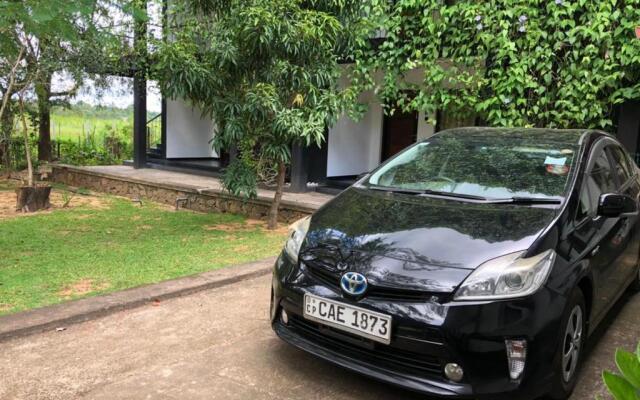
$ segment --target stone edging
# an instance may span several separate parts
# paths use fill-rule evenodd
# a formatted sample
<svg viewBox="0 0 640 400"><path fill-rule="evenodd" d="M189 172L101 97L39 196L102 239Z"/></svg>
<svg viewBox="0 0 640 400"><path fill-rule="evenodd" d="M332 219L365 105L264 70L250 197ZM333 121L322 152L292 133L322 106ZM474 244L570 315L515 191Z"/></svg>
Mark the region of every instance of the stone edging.
<svg viewBox="0 0 640 400"><path fill-rule="evenodd" d="M184 208L205 212L227 212L241 214L254 218L265 218L268 214L272 199L263 197L252 199L243 199L218 190L211 189L203 190L190 185L180 185L150 182L134 178L123 177L66 165L52 165L51 181L55 182L131 198L143 198L175 206L177 198L188 198ZM282 200L279 215L281 222L290 223L316 211L316 207L311 205Z"/></svg>
<svg viewBox="0 0 640 400"><path fill-rule="evenodd" d="M0 342L87 321L105 316L124 310L140 307L155 301L165 300L187 295L206 290L226 286L231 284L265 275L271 271L275 257L267 259L199 274L130 289L99 296L76 300L0 317Z"/></svg>

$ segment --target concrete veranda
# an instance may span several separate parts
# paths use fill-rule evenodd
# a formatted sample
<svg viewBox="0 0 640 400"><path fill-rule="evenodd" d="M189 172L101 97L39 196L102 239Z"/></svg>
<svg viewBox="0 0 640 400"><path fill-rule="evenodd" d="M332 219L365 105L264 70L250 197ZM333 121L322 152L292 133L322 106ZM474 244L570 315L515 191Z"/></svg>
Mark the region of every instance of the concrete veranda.
<svg viewBox="0 0 640 400"><path fill-rule="evenodd" d="M121 165L116 165L112 166L96 166L76 167L84 170L117 177L150 183L165 184L194 188L201 192L213 191L215 192L223 190L220 180L214 177L149 168L135 169L133 167ZM318 208L334 197L333 196L321 193L311 191L304 193L295 193L285 192L283 195L283 202L287 203L304 205L310 208ZM258 197L270 200L275 196L273 190L258 189Z"/></svg>

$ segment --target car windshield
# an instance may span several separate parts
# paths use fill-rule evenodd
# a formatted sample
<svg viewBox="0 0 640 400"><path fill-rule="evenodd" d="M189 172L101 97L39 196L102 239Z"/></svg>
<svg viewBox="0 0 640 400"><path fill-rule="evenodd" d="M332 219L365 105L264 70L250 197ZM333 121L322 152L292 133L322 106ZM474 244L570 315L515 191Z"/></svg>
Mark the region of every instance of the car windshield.
<svg viewBox="0 0 640 400"><path fill-rule="evenodd" d="M404 151L374 172L365 184L367 187L393 191L437 192L454 196L471 196L487 199L512 199L519 198L542 199L561 199L564 195L578 148L577 141L552 139L553 130L545 135L539 133L535 135L516 135L440 134L417 144Z"/></svg>

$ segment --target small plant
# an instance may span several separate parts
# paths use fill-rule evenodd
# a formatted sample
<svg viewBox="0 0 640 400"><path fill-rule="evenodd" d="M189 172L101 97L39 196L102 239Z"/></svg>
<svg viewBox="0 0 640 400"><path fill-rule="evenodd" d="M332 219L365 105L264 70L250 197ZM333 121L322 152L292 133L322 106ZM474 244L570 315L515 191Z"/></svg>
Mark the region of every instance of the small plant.
<svg viewBox="0 0 640 400"><path fill-rule="evenodd" d="M621 375L615 374L608 371L603 371L603 379L609 391L616 400L640 400L640 343L639 343L635 354L625 351L621 349L617 349L615 357L616 364Z"/></svg>
<svg viewBox="0 0 640 400"><path fill-rule="evenodd" d="M63 192L62 190L62 198L63 202L62 206L63 208L67 208L69 205L74 196L74 193L69 191L64 190Z"/></svg>

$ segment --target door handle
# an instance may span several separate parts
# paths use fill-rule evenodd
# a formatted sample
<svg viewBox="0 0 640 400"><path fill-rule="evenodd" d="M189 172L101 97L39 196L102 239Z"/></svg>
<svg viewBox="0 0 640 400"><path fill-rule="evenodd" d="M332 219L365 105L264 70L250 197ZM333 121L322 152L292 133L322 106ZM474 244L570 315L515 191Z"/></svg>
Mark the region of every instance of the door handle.
<svg viewBox="0 0 640 400"><path fill-rule="evenodd" d="M591 252L591 256L595 256L599 251L600 250L600 246L599 245L595 247Z"/></svg>

